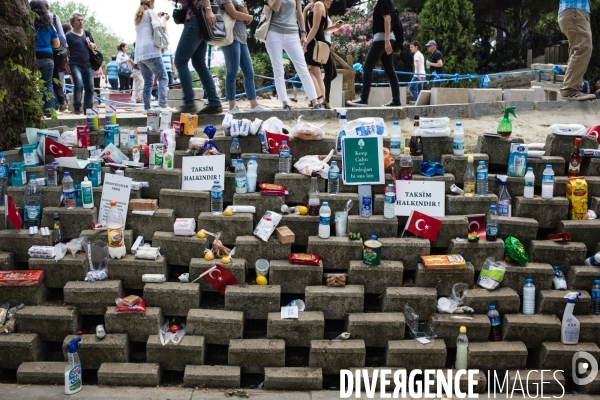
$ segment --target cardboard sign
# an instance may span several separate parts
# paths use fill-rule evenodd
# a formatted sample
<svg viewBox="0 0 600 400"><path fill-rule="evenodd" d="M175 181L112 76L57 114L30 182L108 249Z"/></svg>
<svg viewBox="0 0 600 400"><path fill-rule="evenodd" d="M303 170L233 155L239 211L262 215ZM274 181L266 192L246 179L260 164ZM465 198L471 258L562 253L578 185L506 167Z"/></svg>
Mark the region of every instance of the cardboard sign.
<svg viewBox="0 0 600 400"><path fill-rule="evenodd" d="M380 136L369 136L367 137L343 137L343 144L342 162L343 166L343 182L347 185L376 184L385 184L383 156L383 138Z"/></svg>
<svg viewBox="0 0 600 400"><path fill-rule="evenodd" d="M413 210L421 212L430 216L439 217L445 216L445 183L436 181L396 180L396 198L395 215L400 216L409 216Z"/></svg>
<svg viewBox="0 0 600 400"><path fill-rule="evenodd" d="M100 203L100 208L98 212L98 223L106 226L106 217L110 209L110 201L117 201L117 206L123 217L125 227L132 183L132 179L130 178L114 174L105 174L101 200Z"/></svg>
<svg viewBox="0 0 600 400"><path fill-rule="evenodd" d="M182 162L182 190L186 190L207 191L211 190L215 180L219 180L223 189L225 186L225 155L220 155L183 157Z"/></svg>

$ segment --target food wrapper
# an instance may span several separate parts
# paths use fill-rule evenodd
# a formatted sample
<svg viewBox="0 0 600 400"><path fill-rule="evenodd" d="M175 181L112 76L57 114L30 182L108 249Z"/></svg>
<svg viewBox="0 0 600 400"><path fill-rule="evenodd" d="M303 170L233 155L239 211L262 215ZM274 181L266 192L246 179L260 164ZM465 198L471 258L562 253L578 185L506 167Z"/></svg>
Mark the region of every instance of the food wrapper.
<svg viewBox="0 0 600 400"><path fill-rule="evenodd" d="M268 183L259 183L259 185L258 185L261 190L261 194L264 195L271 195L284 196L288 194L288 191L284 189L286 188L284 187L285 186Z"/></svg>
<svg viewBox="0 0 600 400"><path fill-rule="evenodd" d="M320 265L321 257L315 254L301 253L293 253L289 255L289 260L292 264L301 265L313 265L317 266Z"/></svg>
<svg viewBox="0 0 600 400"><path fill-rule="evenodd" d="M26 287L39 286L43 280L44 276L44 270L9 270L7 271L0 271L0 287Z"/></svg>
<svg viewBox="0 0 600 400"><path fill-rule="evenodd" d="M510 258L518 263L522 266L526 265L528 261L528 257L523 244L519 240L512 236L508 236L504 241L505 245L505 256Z"/></svg>
<svg viewBox="0 0 600 400"><path fill-rule="evenodd" d="M217 146L212 140L215 135L217 131L213 125L208 125L204 128L203 132L207 135L208 139L203 146L201 155L220 155L221 153L220 149Z"/></svg>
<svg viewBox="0 0 600 400"><path fill-rule="evenodd" d="M187 153L191 153L195 156L201 155L202 153L203 148L207 141L207 139L198 137L191 137L189 140L188 144L188 148Z"/></svg>
<svg viewBox="0 0 600 400"><path fill-rule="evenodd" d="M114 311L115 313L138 314L146 314L146 306L144 300L141 298L136 304L132 305L128 305L124 297L115 299L117 305Z"/></svg>
<svg viewBox="0 0 600 400"><path fill-rule="evenodd" d="M325 273L324 276L326 283L327 286L332 287L345 287L348 275L349 274L343 273Z"/></svg>
<svg viewBox="0 0 600 400"><path fill-rule="evenodd" d="M291 136L297 139L302 140L321 140L323 136L324 132L321 128L324 124L317 124L305 122L301 114L298 118L296 125L295 124L291 131Z"/></svg>
<svg viewBox="0 0 600 400"><path fill-rule="evenodd" d="M450 255L437 255L421 256L421 259L427 271L428 270L453 269L462 269L466 268L466 261L461 255L457 254Z"/></svg>
<svg viewBox="0 0 600 400"><path fill-rule="evenodd" d="M214 234L214 239L212 245L212 251L215 257L227 257L230 255L231 251L230 249L224 246L220 240L220 232L218 232L215 236Z"/></svg>
<svg viewBox="0 0 600 400"><path fill-rule="evenodd" d="M136 251L135 258L137 259L156 260L161 256L160 252L160 248L156 247L141 247ZM148 274L151 275L155 275L153 274Z"/></svg>
<svg viewBox="0 0 600 400"><path fill-rule="evenodd" d="M194 218L177 218L174 224L174 235L179 236L191 236L195 235L196 231L196 222Z"/></svg>
<svg viewBox="0 0 600 400"><path fill-rule="evenodd" d="M164 274L143 274L142 277L142 281L146 283L163 283L167 280Z"/></svg>
<svg viewBox="0 0 600 400"><path fill-rule="evenodd" d="M484 262L483 267L478 278L477 284L483 288L490 290L494 290L499 286L503 279L505 272L505 268L502 264L496 263L492 257L490 257Z"/></svg>
<svg viewBox="0 0 600 400"><path fill-rule="evenodd" d="M33 258L37 258L52 259L55 257L55 248L52 246L32 246L28 251L28 255Z"/></svg>
<svg viewBox="0 0 600 400"><path fill-rule="evenodd" d="M264 241L267 242L275 230L282 217L281 215L271 211L267 211L261 219L257 225L253 233L255 236Z"/></svg>

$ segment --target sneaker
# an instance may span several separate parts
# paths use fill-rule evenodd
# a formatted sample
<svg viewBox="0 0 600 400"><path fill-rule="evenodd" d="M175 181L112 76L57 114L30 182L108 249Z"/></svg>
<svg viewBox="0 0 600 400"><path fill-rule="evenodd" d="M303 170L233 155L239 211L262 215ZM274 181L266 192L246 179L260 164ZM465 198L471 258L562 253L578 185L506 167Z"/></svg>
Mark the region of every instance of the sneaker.
<svg viewBox="0 0 600 400"><path fill-rule="evenodd" d="M197 110L195 106L194 105L188 106L184 105L175 111L175 113L182 114L187 113L192 114L196 114L197 112Z"/></svg>
<svg viewBox="0 0 600 400"><path fill-rule="evenodd" d="M159 112L168 111L173 112L177 110L171 107L167 106L165 107L159 107Z"/></svg>
<svg viewBox="0 0 600 400"><path fill-rule="evenodd" d="M213 106L209 104L209 105L206 106L199 111L198 110L198 114L219 114L223 112L223 109L221 105L215 106Z"/></svg>
<svg viewBox="0 0 600 400"><path fill-rule="evenodd" d="M264 112L271 111L266 108L262 107L261 105L257 105L256 107L250 109L250 112Z"/></svg>
<svg viewBox="0 0 600 400"><path fill-rule="evenodd" d="M320 110L324 109L323 105L319 103L315 104L317 105L314 105L313 109L316 110Z"/></svg>
<svg viewBox="0 0 600 400"><path fill-rule="evenodd" d="M65 101L65 103L62 103L59 108L59 111L66 111L68 107L68 105Z"/></svg>
<svg viewBox="0 0 600 400"><path fill-rule="evenodd" d="M347 101L347 105L351 106L360 107L368 107L368 103L363 101L362 99L357 99L359 100L351 101Z"/></svg>
<svg viewBox="0 0 600 400"><path fill-rule="evenodd" d="M294 98L290 98L289 100L295 103L299 102L298 101L298 100Z"/></svg>
<svg viewBox="0 0 600 400"><path fill-rule="evenodd" d="M233 108L229 109L228 113L232 114L243 113L244 111L238 107L237 103Z"/></svg>
<svg viewBox="0 0 600 400"><path fill-rule="evenodd" d="M383 105L381 106L383 107L400 107L401 105L401 103L399 102L395 102L391 101Z"/></svg>
<svg viewBox="0 0 600 400"><path fill-rule="evenodd" d="M572 94L567 96L563 96L564 99L570 101L578 101L593 100L597 99L595 94L585 94L580 92L576 92Z"/></svg>
<svg viewBox="0 0 600 400"><path fill-rule="evenodd" d="M283 111L290 111L291 109L292 108L288 105L284 105L282 108Z"/></svg>
<svg viewBox="0 0 600 400"><path fill-rule="evenodd" d="M80 115L81 114L81 110L75 109L74 109L73 113L76 115Z"/></svg>

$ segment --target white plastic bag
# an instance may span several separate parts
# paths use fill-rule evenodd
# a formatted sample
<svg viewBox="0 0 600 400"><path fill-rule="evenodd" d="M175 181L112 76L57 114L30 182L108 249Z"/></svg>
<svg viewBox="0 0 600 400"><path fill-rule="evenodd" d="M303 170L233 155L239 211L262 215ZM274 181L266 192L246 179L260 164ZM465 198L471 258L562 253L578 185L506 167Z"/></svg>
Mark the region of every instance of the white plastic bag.
<svg viewBox="0 0 600 400"><path fill-rule="evenodd" d="M75 131L66 131L61 134L61 138L64 144L65 143L66 144L77 145L77 135Z"/></svg>
<svg viewBox="0 0 600 400"><path fill-rule="evenodd" d="M468 291L468 285L465 283L455 283L452 288L452 294L447 297L439 297L437 304L437 308L438 312L451 314L455 313L474 312L474 310L470 307L462 305Z"/></svg>
<svg viewBox="0 0 600 400"><path fill-rule="evenodd" d="M271 117L264 121L261 126L259 130L259 133L261 133L265 134L265 132L283 134L284 132L283 128L284 126L283 122L279 119L275 117Z"/></svg>
<svg viewBox="0 0 600 400"><path fill-rule="evenodd" d="M582 136L586 134L587 130L584 125L578 124L554 124L547 128L547 132L558 135L571 136Z"/></svg>
<svg viewBox="0 0 600 400"><path fill-rule="evenodd" d="M450 128L446 127L442 128L422 128L422 126L419 130L422 137L446 137L450 136Z"/></svg>
<svg viewBox="0 0 600 400"><path fill-rule="evenodd" d="M184 336L186 332L186 323L180 323L181 329L174 333L170 332L169 327L169 322L168 318L165 318L164 322L159 331L159 335L162 345L164 346L170 342L176 345L180 343L181 340Z"/></svg>
<svg viewBox="0 0 600 400"><path fill-rule="evenodd" d="M310 155L302 157L294 164L294 168L300 173L308 176L312 176L312 172L318 172L323 179L327 179L328 177L329 166L328 164L333 155L334 151L333 148L329 153L325 159L323 159L319 156L314 155Z"/></svg>
<svg viewBox="0 0 600 400"><path fill-rule="evenodd" d="M430 129L433 128L447 128L449 125L450 119L446 117L441 117L443 118L421 118L419 124L420 128Z"/></svg>
<svg viewBox="0 0 600 400"><path fill-rule="evenodd" d="M386 136L386 126L383 118L376 118L360 118L347 122L346 132L347 136L358 136L381 135Z"/></svg>
<svg viewBox="0 0 600 400"><path fill-rule="evenodd" d="M302 115L300 115L297 120L297 122L292 129L291 132L292 137L301 140L321 140L323 136L324 132L321 128L324 124L317 124L313 123L305 122Z"/></svg>

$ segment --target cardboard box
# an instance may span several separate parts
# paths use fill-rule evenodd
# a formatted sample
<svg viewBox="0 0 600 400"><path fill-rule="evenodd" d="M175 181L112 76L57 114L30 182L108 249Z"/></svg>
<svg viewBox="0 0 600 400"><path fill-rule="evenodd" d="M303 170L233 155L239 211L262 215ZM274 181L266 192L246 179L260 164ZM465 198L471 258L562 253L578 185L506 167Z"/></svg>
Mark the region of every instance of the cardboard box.
<svg viewBox="0 0 600 400"><path fill-rule="evenodd" d="M158 199L130 199L128 211L156 211L158 207Z"/></svg>
<svg viewBox="0 0 600 400"><path fill-rule="evenodd" d="M44 276L44 270L9 270L7 271L0 271L0 287L24 287L39 286L43 280Z"/></svg>
<svg viewBox="0 0 600 400"><path fill-rule="evenodd" d="M161 143L154 143L149 145L150 150L149 155L149 164L150 168L155 167L160 167L163 165L164 155L164 145Z"/></svg>
<svg viewBox="0 0 600 400"><path fill-rule="evenodd" d="M197 132L198 120L198 115L192 114L186 114L184 113L180 115L180 121L183 125L183 135L195 136Z"/></svg>
<svg viewBox="0 0 600 400"><path fill-rule="evenodd" d="M466 268L466 261L461 255L457 254L450 255L435 255L421 256L421 259L427 271L428 270L453 269L462 269Z"/></svg>
<svg viewBox="0 0 600 400"><path fill-rule="evenodd" d="M295 242L295 235L287 226L284 226L276 228L276 235L279 241L283 244L290 244Z"/></svg>

